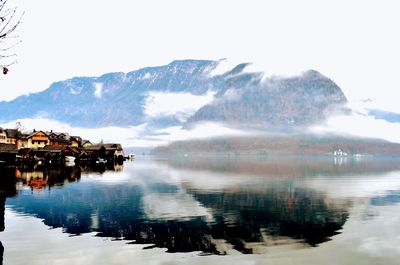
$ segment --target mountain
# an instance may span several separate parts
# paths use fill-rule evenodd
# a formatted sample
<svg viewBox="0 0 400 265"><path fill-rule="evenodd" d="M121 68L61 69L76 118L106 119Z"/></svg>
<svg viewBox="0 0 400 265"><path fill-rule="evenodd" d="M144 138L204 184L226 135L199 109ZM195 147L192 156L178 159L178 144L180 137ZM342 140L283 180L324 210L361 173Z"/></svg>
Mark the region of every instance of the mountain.
<svg viewBox="0 0 400 265"><path fill-rule="evenodd" d="M313 70L308 71L297 77L275 77L264 79L264 73L246 72L247 63L240 64L227 72L217 75L213 74L221 61L195 60L174 61L167 65L156 67L149 67L126 73L110 73L97 77L78 77L54 83L44 91L19 97L9 102L0 102L0 121L6 122L21 118L43 117L64 122L73 126L86 127L122 126L146 124L155 128L163 128L175 125L183 125L188 127L199 121L218 121L237 126L260 126L272 129L284 129L318 123L334 112L346 111L342 106L348 102L341 90L332 80ZM214 95L213 100L191 113L186 113L183 118L171 113L163 115L147 115L146 106L154 93L170 93L203 96L210 92ZM178 105L183 102L169 102Z"/></svg>
<svg viewBox="0 0 400 265"><path fill-rule="evenodd" d="M145 116L143 106L150 91L189 92L195 95L205 94L210 87L214 87L213 83L221 78L210 78L208 73L216 67L217 63L213 61L185 60L183 61L175 61L167 65L158 67L150 67L127 73L110 73L97 77L77 77L63 81L54 83L47 89L42 92L21 96L10 102L0 102L0 120L6 122L20 118L43 117L54 119L76 126L85 127L97 127L113 125L120 126L137 125L147 121ZM169 123L174 123L174 119Z"/></svg>
<svg viewBox="0 0 400 265"><path fill-rule="evenodd" d="M160 146L151 151L153 155L163 155L167 154L171 155L180 156L187 154L199 156L212 156L219 155L236 157L240 156L255 155L264 157L270 155L316 155L322 158L327 155L333 155L335 151L341 150L347 154L344 156L334 156L337 158L355 157L357 159L368 157L371 155L378 156L400 156L400 144L396 143L392 143L381 139L352 137L350 136L326 135L298 134L268 134L263 135L236 137L219 137L204 139L181 141L173 142L165 146Z"/></svg>
<svg viewBox="0 0 400 265"><path fill-rule="evenodd" d="M251 74L238 74L225 76L225 80L230 84L229 88L220 93L220 94L213 103L203 107L190 118L188 122L209 121L220 121L230 124L268 127L268 129L286 129L299 126L305 126L324 121L331 113L343 112L347 110L343 106L348 102L340 88L331 80L316 71L310 70L299 76L287 78L270 78L263 81L261 75Z"/></svg>

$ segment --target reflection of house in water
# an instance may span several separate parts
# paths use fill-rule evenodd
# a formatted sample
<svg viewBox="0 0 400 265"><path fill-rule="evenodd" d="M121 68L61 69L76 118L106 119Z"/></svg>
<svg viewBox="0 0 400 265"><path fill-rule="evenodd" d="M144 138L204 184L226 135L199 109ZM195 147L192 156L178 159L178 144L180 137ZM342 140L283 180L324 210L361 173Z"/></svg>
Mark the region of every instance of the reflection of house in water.
<svg viewBox="0 0 400 265"><path fill-rule="evenodd" d="M15 176L18 182L25 186L25 185L31 187L32 190L38 190L46 188L50 188L53 186L62 186L67 184L70 182L74 182L79 181L80 177L80 167L45 167L40 169L33 170L28 168L28 169L21 170L17 169Z"/></svg>
<svg viewBox="0 0 400 265"><path fill-rule="evenodd" d="M344 157L341 156L337 157L336 156L332 159L334 159L334 165L339 166L340 166L344 165L348 163L348 158L346 156Z"/></svg>
<svg viewBox="0 0 400 265"><path fill-rule="evenodd" d="M46 188L50 189L51 187L56 186L63 186L69 183L79 181L81 178L81 173L94 173L92 172L102 173L108 170L111 171L123 171L123 164L116 164L103 164L95 165L85 164L78 166L73 166L69 167L63 166L46 166L24 167L15 167L13 171L12 176L14 180L14 191L15 189L15 180L20 186L18 187L29 186L33 190L38 190Z"/></svg>
<svg viewBox="0 0 400 265"><path fill-rule="evenodd" d="M35 171L33 172L22 172L20 178L21 179L25 182L25 184L31 187L32 189L39 190L46 187L48 182L47 176L44 175L44 172L39 171Z"/></svg>

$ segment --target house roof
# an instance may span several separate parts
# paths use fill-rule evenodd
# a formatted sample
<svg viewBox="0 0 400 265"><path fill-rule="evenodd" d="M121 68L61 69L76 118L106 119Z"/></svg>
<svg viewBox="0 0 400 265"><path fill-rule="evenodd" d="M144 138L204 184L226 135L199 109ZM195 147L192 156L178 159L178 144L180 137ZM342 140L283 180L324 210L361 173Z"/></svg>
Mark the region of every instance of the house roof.
<svg viewBox="0 0 400 265"><path fill-rule="evenodd" d="M82 142L82 138L79 136L70 136L71 140L74 140L78 142Z"/></svg>
<svg viewBox="0 0 400 265"><path fill-rule="evenodd" d="M23 155L27 155L26 154L34 152L31 148L22 148L18 150L18 153Z"/></svg>
<svg viewBox="0 0 400 265"><path fill-rule="evenodd" d="M7 129L5 130L8 138L15 138L21 135L21 132L17 129Z"/></svg>
<svg viewBox="0 0 400 265"><path fill-rule="evenodd" d="M69 146L65 148L64 151L67 150L69 150L73 152L73 153L77 153L77 154L81 153L81 150L78 148Z"/></svg>
<svg viewBox="0 0 400 265"><path fill-rule="evenodd" d="M107 150L110 149L115 149L120 151L123 150L121 144L114 143L111 143L107 144L103 144L103 145Z"/></svg>
<svg viewBox="0 0 400 265"><path fill-rule="evenodd" d="M42 148L37 150L52 151L58 151L60 152L66 148L62 146L52 146L48 145Z"/></svg>
<svg viewBox="0 0 400 265"><path fill-rule="evenodd" d="M46 132L50 139L65 139L69 140L70 138L69 134L64 132L57 132L49 131L51 132Z"/></svg>
<svg viewBox="0 0 400 265"><path fill-rule="evenodd" d="M64 143L68 144L71 142L67 139L63 138L50 138L50 141L53 142Z"/></svg>
<svg viewBox="0 0 400 265"><path fill-rule="evenodd" d="M113 144L96 144L88 147L84 147L84 150L101 150L99 149L104 148L108 151L112 150L116 150L120 151L123 150L121 144L115 144L111 143Z"/></svg>
<svg viewBox="0 0 400 265"><path fill-rule="evenodd" d="M34 131L27 135L26 138L30 138L34 136L35 135L40 132L45 134L47 136L49 135L45 132L40 130L38 131Z"/></svg>
<svg viewBox="0 0 400 265"><path fill-rule="evenodd" d="M84 147L83 150L88 151L97 151L103 148L105 149L106 148L102 145L98 144L94 145L93 145L86 147Z"/></svg>
<svg viewBox="0 0 400 265"><path fill-rule="evenodd" d="M17 153L18 151L17 145L13 144L6 144L0 143L0 152Z"/></svg>

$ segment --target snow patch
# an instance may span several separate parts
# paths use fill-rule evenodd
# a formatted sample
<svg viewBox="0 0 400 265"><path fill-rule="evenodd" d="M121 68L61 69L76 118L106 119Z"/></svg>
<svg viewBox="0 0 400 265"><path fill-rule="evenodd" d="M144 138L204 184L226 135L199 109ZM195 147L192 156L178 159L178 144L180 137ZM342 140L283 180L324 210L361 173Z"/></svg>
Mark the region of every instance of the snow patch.
<svg viewBox="0 0 400 265"><path fill-rule="evenodd" d="M95 97L100 99L102 97L103 87L103 83L94 83L95 91L94 90L94 95Z"/></svg>
<svg viewBox="0 0 400 265"><path fill-rule="evenodd" d="M82 89L81 87L70 87L70 94L75 95L79 95L81 93Z"/></svg>

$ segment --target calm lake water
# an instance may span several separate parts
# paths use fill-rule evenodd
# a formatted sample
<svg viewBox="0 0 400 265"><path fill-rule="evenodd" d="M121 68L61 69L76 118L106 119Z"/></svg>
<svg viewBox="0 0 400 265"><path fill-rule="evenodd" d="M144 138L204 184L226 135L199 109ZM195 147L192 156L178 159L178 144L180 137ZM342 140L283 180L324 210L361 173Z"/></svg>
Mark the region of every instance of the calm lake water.
<svg viewBox="0 0 400 265"><path fill-rule="evenodd" d="M3 264L288 264L399 264L400 256L400 159L309 157L197 158L152 159L139 157L136 161L102 168L77 167L24 169L20 168L1 168L0 178L0 250Z"/></svg>

